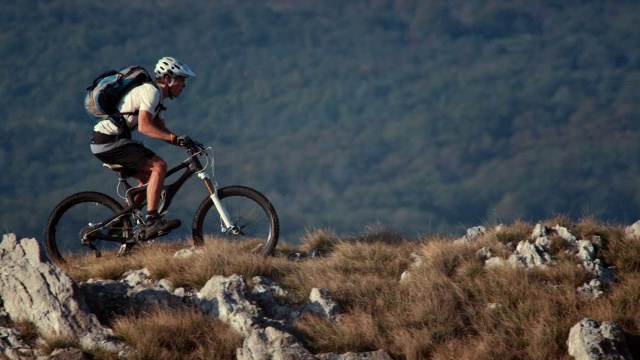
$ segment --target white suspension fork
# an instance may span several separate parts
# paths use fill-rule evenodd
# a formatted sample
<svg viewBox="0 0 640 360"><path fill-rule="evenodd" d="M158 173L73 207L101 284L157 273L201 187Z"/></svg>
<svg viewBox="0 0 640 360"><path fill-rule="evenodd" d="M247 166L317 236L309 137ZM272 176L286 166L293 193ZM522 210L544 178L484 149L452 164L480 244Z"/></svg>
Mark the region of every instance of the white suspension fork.
<svg viewBox="0 0 640 360"><path fill-rule="evenodd" d="M204 172L198 172L198 177L203 180L210 194L210 197L214 204L223 222L225 230L231 229L233 225L231 221L230 217L226 209L219 199L217 192L217 184L211 181L208 175Z"/></svg>

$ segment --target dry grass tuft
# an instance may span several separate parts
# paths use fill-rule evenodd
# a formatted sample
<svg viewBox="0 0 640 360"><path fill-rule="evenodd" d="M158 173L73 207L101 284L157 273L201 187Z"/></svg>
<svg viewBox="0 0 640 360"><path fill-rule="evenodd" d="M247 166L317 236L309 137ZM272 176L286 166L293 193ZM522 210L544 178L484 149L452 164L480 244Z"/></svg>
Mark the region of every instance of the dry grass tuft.
<svg viewBox="0 0 640 360"><path fill-rule="evenodd" d="M46 354L50 354L54 351L58 349L63 349L73 347L79 347L76 341L63 337L47 337L49 338L44 338L42 342L38 344L37 349L40 353Z"/></svg>
<svg viewBox="0 0 640 360"><path fill-rule="evenodd" d="M376 320L370 313L359 310L355 310L340 318L340 322L334 322L308 314L303 315L296 326L293 332L299 339L306 342L310 351L317 353L326 352L326 349L334 349L333 351L339 353L343 353L359 349L358 351L377 350L376 345L378 342L377 333L369 330L376 327Z"/></svg>
<svg viewBox="0 0 640 360"><path fill-rule="evenodd" d="M218 320L209 318L193 310L183 309L177 310L157 309L136 318L124 317L116 320L114 324L114 333L129 345L133 346L137 350L129 359L133 360L140 359L229 359L234 358L236 349L242 345L242 336L233 332L230 328Z"/></svg>
<svg viewBox="0 0 640 360"><path fill-rule="evenodd" d="M609 237L604 237L605 240L604 247L598 254L604 258L604 262L608 264L616 267L616 271L622 274L627 273L635 273L640 272L640 239L628 239L624 234L624 230L620 228L610 229Z"/></svg>
<svg viewBox="0 0 640 360"><path fill-rule="evenodd" d="M355 241L367 243L374 243L399 244L405 242L405 239L400 235L389 228L379 224L370 224L364 228L363 232L359 235L354 237L352 241Z"/></svg>
<svg viewBox="0 0 640 360"><path fill-rule="evenodd" d="M173 265L172 258L174 253L181 249L192 247L192 242L182 241L176 241L174 242L159 242L139 248L127 255L119 258L112 256L97 259L93 256L87 256L70 264L65 264L62 268L71 276L78 281L85 281L92 278L109 279L115 280L120 278L123 273L131 269L139 269L146 267L162 278L163 274L171 272Z"/></svg>
<svg viewBox="0 0 640 360"><path fill-rule="evenodd" d="M334 248L337 244L341 242L340 238L335 232L328 230L315 230L311 232L307 232L301 239L301 243L306 250L314 249L322 255L326 255L332 252Z"/></svg>
<svg viewBox="0 0 640 360"><path fill-rule="evenodd" d="M492 236L498 242L505 245L511 243L516 244L523 240L526 240L530 238L533 229L532 225L521 221L517 221L512 225L504 228L500 231L492 231L489 236Z"/></svg>
<svg viewBox="0 0 640 360"><path fill-rule="evenodd" d="M24 341L28 344L32 346L36 345L39 335L37 327L31 322L27 320L22 320L14 323L11 326L20 333Z"/></svg>

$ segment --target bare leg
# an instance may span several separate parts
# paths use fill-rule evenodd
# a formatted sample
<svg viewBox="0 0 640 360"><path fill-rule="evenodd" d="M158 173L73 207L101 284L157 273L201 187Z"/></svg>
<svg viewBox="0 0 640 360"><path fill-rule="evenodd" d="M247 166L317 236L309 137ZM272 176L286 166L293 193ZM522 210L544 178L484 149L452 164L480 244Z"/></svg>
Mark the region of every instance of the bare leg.
<svg viewBox="0 0 640 360"><path fill-rule="evenodd" d="M134 177L137 179L143 184L148 181L147 194L147 211L157 211L160 196L162 189L167 168L166 162L158 156L154 156L146 161L141 168L139 173Z"/></svg>

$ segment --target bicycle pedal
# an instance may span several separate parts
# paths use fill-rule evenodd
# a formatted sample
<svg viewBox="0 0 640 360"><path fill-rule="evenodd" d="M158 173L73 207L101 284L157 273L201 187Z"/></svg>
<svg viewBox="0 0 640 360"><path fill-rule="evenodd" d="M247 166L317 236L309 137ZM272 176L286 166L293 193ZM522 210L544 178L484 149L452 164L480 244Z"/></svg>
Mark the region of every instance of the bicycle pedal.
<svg viewBox="0 0 640 360"><path fill-rule="evenodd" d="M135 243L123 243L120 247L116 256L118 258L125 256L132 252L135 245Z"/></svg>

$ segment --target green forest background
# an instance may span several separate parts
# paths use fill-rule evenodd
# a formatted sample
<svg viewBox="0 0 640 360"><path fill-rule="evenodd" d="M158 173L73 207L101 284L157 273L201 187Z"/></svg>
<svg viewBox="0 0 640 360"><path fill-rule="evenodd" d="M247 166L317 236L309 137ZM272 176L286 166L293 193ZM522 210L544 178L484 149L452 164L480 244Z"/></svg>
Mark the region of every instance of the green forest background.
<svg viewBox="0 0 640 360"><path fill-rule="evenodd" d="M262 0L63 1L9 0L0 5L0 108L2 136L0 143L0 228L25 236L41 238L45 223L55 204L74 192L97 189L115 197L116 177L89 153L88 143L92 125L83 108L84 88L104 70L136 64L152 69L160 56L175 56L187 63L197 74L180 98L167 102L166 122L175 133L186 134L216 149L216 174L220 185L242 184L256 188L269 197L280 215L284 239L293 243L309 229L326 228L342 233L356 233L375 223L410 237L437 232L462 234L467 227L520 220L535 221L562 214L572 217L594 216L608 223L634 223L640 216L638 151L640 136L640 2L629 0ZM191 217L207 192L195 178L173 204L172 215L183 219L182 233L187 233ZM164 143L145 139L145 143L171 162L182 160L185 153Z"/></svg>

